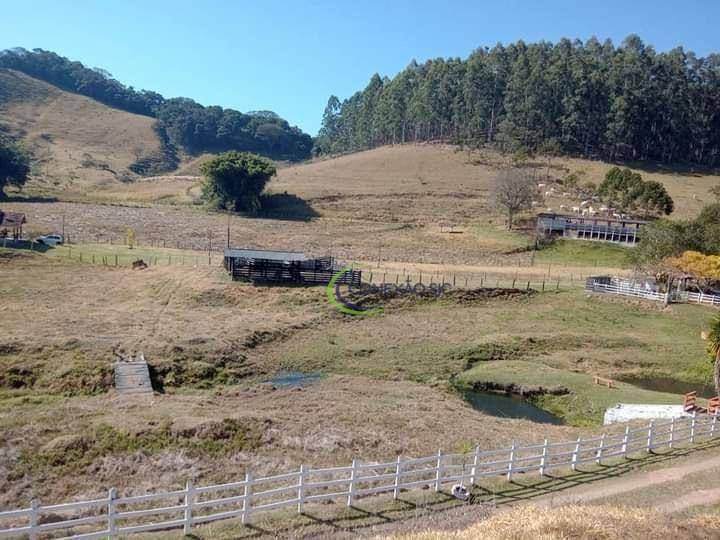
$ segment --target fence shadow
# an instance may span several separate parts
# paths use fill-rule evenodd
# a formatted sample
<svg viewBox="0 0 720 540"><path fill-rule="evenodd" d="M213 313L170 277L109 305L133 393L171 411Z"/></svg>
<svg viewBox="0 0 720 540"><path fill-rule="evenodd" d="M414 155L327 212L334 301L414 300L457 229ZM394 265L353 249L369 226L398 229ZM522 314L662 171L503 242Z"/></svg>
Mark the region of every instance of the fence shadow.
<svg viewBox="0 0 720 540"><path fill-rule="evenodd" d="M473 486L469 500L461 501L444 491L437 493L426 490L423 500L414 500L412 491L403 490L396 501L384 496L384 501L374 500L379 506L363 506L362 500L356 501L350 509L343 506L342 513L304 510L301 521L291 526L256 528L249 536L256 536L261 529L262 535L275 536L281 535L298 536L313 531L309 534L330 534L347 533L351 535L359 534L364 530L405 523L425 515L431 515L439 519L444 514L460 511L465 512L471 507L479 509L503 507L536 500L564 493L571 489L621 477L632 472L639 472L657 465L701 451L720 447L720 439L713 439L692 447L652 452L644 455L617 459L613 462L580 466L575 471L547 473L543 476L532 473L518 475L512 480Z"/></svg>

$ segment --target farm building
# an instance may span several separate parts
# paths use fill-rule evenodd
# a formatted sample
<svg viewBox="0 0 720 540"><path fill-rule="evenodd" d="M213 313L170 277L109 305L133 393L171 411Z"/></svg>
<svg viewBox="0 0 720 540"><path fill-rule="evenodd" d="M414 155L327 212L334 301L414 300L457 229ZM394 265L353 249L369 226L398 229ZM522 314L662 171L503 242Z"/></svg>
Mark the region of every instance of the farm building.
<svg viewBox="0 0 720 540"><path fill-rule="evenodd" d="M226 249L224 253L224 266L231 275L233 280L239 280L257 282L293 283L298 284L326 284L344 267L331 257L309 258L301 252L245 249ZM361 271L353 270L343 274L337 281L341 283L359 285L361 280Z"/></svg>
<svg viewBox="0 0 720 540"><path fill-rule="evenodd" d="M536 229L538 233L546 236L590 240L595 240L618 243L629 245L634 245L641 239L641 228L648 222L644 221L624 219L620 220L604 217L594 217L566 215L551 213L538 213Z"/></svg>
<svg viewBox="0 0 720 540"><path fill-rule="evenodd" d="M0 238L11 238L16 240L22 238L22 228L26 221L25 214L13 212L4 212L0 209Z"/></svg>

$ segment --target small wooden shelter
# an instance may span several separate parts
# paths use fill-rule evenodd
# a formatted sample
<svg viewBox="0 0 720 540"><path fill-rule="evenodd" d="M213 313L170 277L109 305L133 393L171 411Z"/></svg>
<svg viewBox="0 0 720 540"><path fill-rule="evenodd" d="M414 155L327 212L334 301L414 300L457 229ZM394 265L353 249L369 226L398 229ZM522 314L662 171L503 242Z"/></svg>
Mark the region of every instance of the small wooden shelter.
<svg viewBox="0 0 720 540"><path fill-rule="evenodd" d="M310 258L301 252L248 249L226 249L224 253L224 266L231 275L233 280L239 280L257 282L291 283L312 285L329 283L333 276L342 270L343 266L330 257ZM338 278L338 283L359 285L361 280L361 270L349 270Z"/></svg>

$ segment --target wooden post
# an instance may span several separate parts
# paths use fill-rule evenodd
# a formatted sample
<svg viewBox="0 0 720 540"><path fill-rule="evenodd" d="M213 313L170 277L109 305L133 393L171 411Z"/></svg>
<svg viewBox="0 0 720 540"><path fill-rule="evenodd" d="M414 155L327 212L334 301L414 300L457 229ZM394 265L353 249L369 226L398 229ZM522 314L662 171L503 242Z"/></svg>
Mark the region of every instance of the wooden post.
<svg viewBox="0 0 720 540"><path fill-rule="evenodd" d="M194 495L194 490L193 486L192 481L189 480L186 482L185 499L184 522L183 529L185 535L189 535L192 527L192 510Z"/></svg>
<svg viewBox="0 0 720 540"><path fill-rule="evenodd" d="M252 474L248 471L245 478L244 495L242 511L241 524L248 524L250 519L251 506L252 484Z"/></svg>
<svg viewBox="0 0 720 540"><path fill-rule="evenodd" d="M107 514L107 518L108 522L107 526L108 534L111 538L116 535L117 531L116 520L116 508L114 500L117 498L116 489L114 488L110 488L108 493Z"/></svg>
<svg viewBox="0 0 720 540"><path fill-rule="evenodd" d="M650 420L648 427L648 431L646 449L649 454L652 450L653 443L654 427L654 421Z"/></svg>
<svg viewBox="0 0 720 540"><path fill-rule="evenodd" d="M441 450L438 450L437 459L436 472L435 487L435 491L438 492L440 491L442 476L442 455Z"/></svg>
<svg viewBox="0 0 720 540"><path fill-rule="evenodd" d="M355 459L353 459L352 464L349 486L347 501L347 505L348 507L352 506L353 498L355 490L355 483L357 463Z"/></svg>
<svg viewBox="0 0 720 540"><path fill-rule="evenodd" d="M399 497L400 488L399 487L400 483L401 469L401 457L399 454L397 457L395 476L393 495L393 498L396 499Z"/></svg>
<svg viewBox="0 0 720 540"><path fill-rule="evenodd" d="M508 465L507 480L510 481L512 480L513 471L513 467L515 459L516 444L513 440L510 450L509 460Z"/></svg>
<svg viewBox="0 0 720 540"><path fill-rule="evenodd" d="M31 529L29 535L30 540L37 540L38 536L37 525L38 527L38 519L40 503L38 499L31 499L31 506L30 519L29 517L30 525L29 523Z"/></svg>
<svg viewBox="0 0 720 540"><path fill-rule="evenodd" d="M596 462L597 464L601 464L602 460L603 452L604 451L606 434L602 433L600 441L599 446L596 457Z"/></svg>
<svg viewBox="0 0 720 540"><path fill-rule="evenodd" d="M546 461L548 450L548 439L544 439L544 443L543 446L541 459L540 464L539 475L544 476L545 475L545 471Z"/></svg>
<svg viewBox="0 0 720 540"><path fill-rule="evenodd" d="M713 438L714 436L716 423L719 411L717 409L715 413L713 416L711 423L710 434L709 433L710 438Z"/></svg>
<svg viewBox="0 0 720 540"><path fill-rule="evenodd" d="M690 444L694 444L695 440L695 436L696 418L697 411L693 411L691 422L690 439Z"/></svg>
<svg viewBox="0 0 720 540"><path fill-rule="evenodd" d="M299 473L298 488L298 500L297 509L298 513L303 513L304 498L304 494L305 466L301 464Z"/></svg>
<svg viewBox="0 0 720 540"><path fill-rule="evenodd" d="M670 433L669 448L672 449L674 444L675 421L675 416L671 418L670 429Z"/></svg>
<svg viewBox="0 0 720 540"><path fill-rule="evenodd" d="M480 447L478 444L475 449L473 461L473 465L471 471L470 484L473 485L475 484L477 473L477 468L479 461Z"/></svg>
<svg viewBox="0 0 720 540"><path fill-rule="evenodd" d="M571 459L571 468L574 472L576 469L578 458L579 450L580 452L581 439L582 438L578 437Z"/></svg>
<svg viewBox="0 0 720 540"><path fill-rule="evenodd" d="M118 264L118 256L119 255L115 254L115 265L117 268Z"/></svg>
<svg viewBox="0 0 720 540"><path fill-rule="evenodd" d="M627 457L628 450L628 446L629 434L630 429L629 425L626 425L626 427L623 439L622 447L622 451L623 457Z"/></svg>

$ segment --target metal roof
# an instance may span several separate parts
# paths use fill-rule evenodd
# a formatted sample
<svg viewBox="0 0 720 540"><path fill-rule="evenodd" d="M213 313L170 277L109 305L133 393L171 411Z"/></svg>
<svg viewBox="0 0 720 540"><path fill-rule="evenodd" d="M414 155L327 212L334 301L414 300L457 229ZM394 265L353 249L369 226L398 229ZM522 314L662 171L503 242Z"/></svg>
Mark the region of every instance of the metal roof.
<svg viewBox="0 0 720 540"><path fill-rule="evenodd" d="M594 216L573 214L565 214L555 213L541 212L537 214L538 218L565 219L592 221L598 222L598 221L614 223L647 224L648 221L633 219L626 219L595 215Z"/></svg>
<svg viewBox="0 0 720 540"><path fill-rule="evenodd" d="M237 249L224 249L224 257L229 258L262 259L284 261L304 261L308 259L303 252L299 252L270 250L248 249L241 248Z"/></svg>

